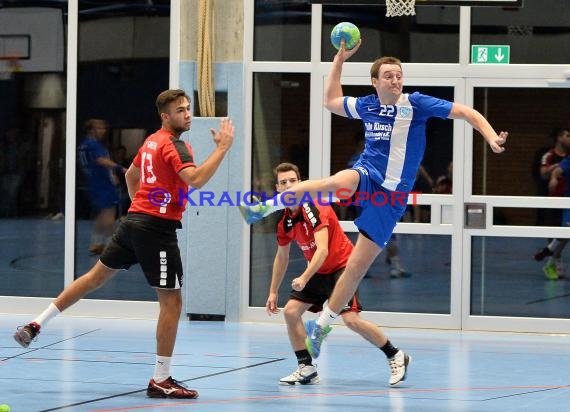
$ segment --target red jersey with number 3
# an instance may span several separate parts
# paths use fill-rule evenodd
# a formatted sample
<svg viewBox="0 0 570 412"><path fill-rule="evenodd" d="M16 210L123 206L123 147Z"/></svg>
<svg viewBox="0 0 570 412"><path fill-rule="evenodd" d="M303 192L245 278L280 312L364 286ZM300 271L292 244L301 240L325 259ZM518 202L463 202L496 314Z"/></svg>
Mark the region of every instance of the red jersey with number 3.
<svg viewBox="0 0 570 412"><path fill-rule="evenodd" d="M170 132L160 129L146 139L133 160L134 166L141 169L140 187L132 201L129 212L141 213L172 220L181 220L187 201L186 194L189 186L177 175L181 170L188 167L195 167L192 148L188 143L172 136Z"/></svg>
<svg viewBox="0 0 570 412"><path fill-rule="evenodd" d="M344 232L340 225L337 217L331 206L314 205L309 203L303 203L294 213L289 209L285 209L283 216L279 222L277 228L277 241L280 246L285 246L294 241L295 241L308 261L311 261L317 248L314 233L327 226L329 236L327 257L317 272L321 274L332 274L345 267L349 257L353 249L353 245Z"/></svg>

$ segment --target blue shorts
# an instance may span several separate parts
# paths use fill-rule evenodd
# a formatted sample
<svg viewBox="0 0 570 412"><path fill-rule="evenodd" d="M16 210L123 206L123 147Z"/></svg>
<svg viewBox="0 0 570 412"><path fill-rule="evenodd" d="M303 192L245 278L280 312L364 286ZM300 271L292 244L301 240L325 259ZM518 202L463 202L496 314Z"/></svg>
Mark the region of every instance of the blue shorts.
<svg viewBox="0 0 570 412"><path fill-rule="evenodd" d="M570 226L570 209L564 209L562 215L562 219L561 226L564 227Z"/></svg>
<svg viewBox="0 0 570 412"><path fill-rule="evenodd" d="M407 202L407 195L403 193L393 192L387 190L371 179L362 166L354 169L360 174L360 181L355 196L358 197L358 192L360 195L359 205L361 206L361 214L354 222L361 233L383 249L391 238L394 229L406 210ZM367 193L368 199L363 198Z"/></svg>
<svg viewBox="0 0 570 412"><path fill-rule="evenodd" d="M116 191L114 186L109 185L107 186L94 186L88 187L88 192L91 205L95 213L97 213L102 210L114 207L118 204L119 199Z"/></svg>

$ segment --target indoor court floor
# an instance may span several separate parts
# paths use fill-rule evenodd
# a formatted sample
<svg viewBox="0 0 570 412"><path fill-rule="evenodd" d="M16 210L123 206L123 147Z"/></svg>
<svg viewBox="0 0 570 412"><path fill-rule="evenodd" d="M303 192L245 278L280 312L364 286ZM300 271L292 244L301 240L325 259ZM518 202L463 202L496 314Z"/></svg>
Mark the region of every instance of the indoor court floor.
<svg viewBox="0 0 570 412"><path fill-rule="evenodd" d="M190 322L181 320L173 365L173 376L200 392L198 400L148 399L144 393L154 366L154 321L146 320L102 319L61 316L53 320L29 348L23 349L11 338L15 328L29 321L29 316L0 315L0 404L9 404L13 412L48 411L298 411L388 411L392 412L495 411L540 411L561 412L570 410L570 336L430 330L390 329L386 332L393 343L408 352L413 358L406 381L395 389L388 386L388 366L383 354L343 326L335 326L317 361L321 384L307 386L280 386L277 381L297 368L284 325L259 323Z"/></svg>

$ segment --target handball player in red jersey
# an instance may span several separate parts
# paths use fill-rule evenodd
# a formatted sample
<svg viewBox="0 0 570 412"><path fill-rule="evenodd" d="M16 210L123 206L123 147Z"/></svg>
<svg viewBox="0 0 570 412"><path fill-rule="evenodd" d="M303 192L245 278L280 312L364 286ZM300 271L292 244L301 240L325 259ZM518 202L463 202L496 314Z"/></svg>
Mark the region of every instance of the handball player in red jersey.
<svg viewBox="0 0 570 412"><path fill-rule="evenodd" d="M127 216L117 229L95 265L71 284L33 321L17 330L13 337L22 346L27 348L47 322L88 294L102 286L121 270L125 270L134 264L139 263L150 286L157 291L160 310L156 333L157 345L155 369L147 389L147 396L154 398L175 398L192 399L198 397L198 393L172 378L170 372L170 367L182 305L181 288L183 277L183 270L176 232L181 226L182 215L187 199L178 199L178 193L186 193L188 186L199 189L213 176L233 143L234 129L231 120L224 118L220 121L219 131L210 130L216 147L207 159L199 166L195 164L191 146L180 138L182 133L189 130L191 122L190 99L183 90L165 90L157 96L156 105L162 124L160 129L145 140L125 175L129 193L132 203Z"/></svg>

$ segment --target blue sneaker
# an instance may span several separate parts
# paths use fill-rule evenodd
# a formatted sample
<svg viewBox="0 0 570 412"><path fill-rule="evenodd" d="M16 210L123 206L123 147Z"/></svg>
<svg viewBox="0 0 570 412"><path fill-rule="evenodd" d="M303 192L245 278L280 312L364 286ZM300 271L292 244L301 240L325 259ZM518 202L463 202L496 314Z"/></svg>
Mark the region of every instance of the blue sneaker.
<svg viewBox="0 0 570 412"><path fill-rule="evenodd" d="M254 199L252 203L257 202L257 203L250 206L246 205L239 205L238 207L243 217L247 224L252 224L260 220L265 217L265 213L269 210L270 206L269 204L262 204L258 199Z"/></svg>
<svg viewBox="0 0 570 412"><path fill-rule="evenodd" d="M327 325L323 329L317 324L315 320L310 320L305 323L305 327L307 335L305 342L308 351L311 356L316 359L320 354L320 348L323 342L331 331L332 327Z"/></svg>

